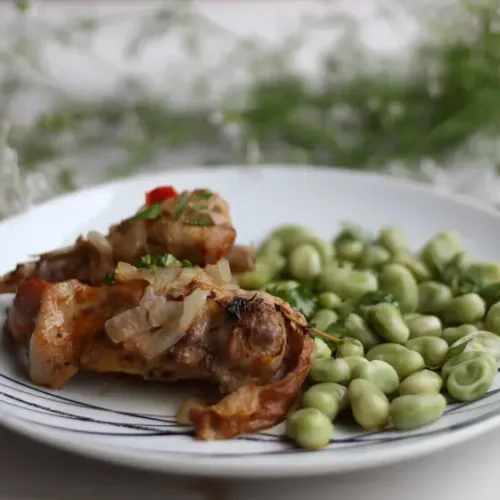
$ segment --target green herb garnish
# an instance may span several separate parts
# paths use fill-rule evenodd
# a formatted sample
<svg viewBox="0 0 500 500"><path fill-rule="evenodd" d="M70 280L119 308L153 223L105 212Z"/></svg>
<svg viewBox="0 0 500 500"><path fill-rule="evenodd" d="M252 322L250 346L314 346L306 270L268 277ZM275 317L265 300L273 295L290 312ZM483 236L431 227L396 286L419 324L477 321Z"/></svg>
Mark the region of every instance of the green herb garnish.
<svg viewBox="0 0 500 500"><path fill-rule="evenodd" d="M486 275L485 269L478 266L472 265L462 274L456 278L454 285L457 290L458 295L464 295L470 293L477 293L483 288Z"/></svg>
<svg viewBox="0 0 500 500"><path fill-rule="evenodd" d="M149 254L141 257L137 263L135 267L142 268L146 268L151 270L155 270L159 268L164 268L168 267L172 265L181 265L184 267L192 267L192 265L189 261L185 260L180 261L172 255L167 253L162 255L156 255L154 256Z"/></svg>
<svg viewBox="0 0 500 500"><path fill-rule="evenodd" d="M207 227L214 226L215 224L211 218L207 217L196 217L198 218L194 218L183 221L186 225L199 226Z"/></svg>
<svg viewBox="0 0 500 500"><path fill-rule="evenodd" d="M155 203L153 204L137 214L134 218L136 220L149 220L156 219L161 213L161 203Z"/></svg>
<svg viewBox="0 0 500 500"><path fill-rule="evenodd" d="M104 284L110 286L115 283L115 275L113 272L112 274L106 273L103 282Z"/></svg>
<svg viewBox="0 0 500 500"><path fill-rule="evenodd" d="M175 213L175 218L178 219L180 218L187 204L189 199L189 195L186 193L182 193L179 198L178 206L177 207Z"/></svg>
<svg viewBox="0 0 500 500"><path fill-rule="evenodd" d="M307 320L310 320L316 309L317 303L316 297L311 290L301 285L293 289L287 287L282 285L277 284L272 286L267 287L265 291L274 296L280 298L299 311L305 316Z"/></svg>
<svg viewBox="0 0 500 500"><path fill-rule="evenodd" d="M495 283L482 288L479 292L479 294L485 301L488 308L494 304L500 301L500 283Z"/></svg>
<svg viewBox="0 0 500 500"><path fill-rule="evenodd" d="M207 190L203 190L196 192L196 198L199 200L209 200L211 197L212 199L213 194L211 191Z"/></svg>
<svg viewBox="0 0 500 500"><path fill-rule="evenodd" d="M191 204L190 206L192 210L199 211L207 210L209 209L208 205L204 204Z"/></svg>

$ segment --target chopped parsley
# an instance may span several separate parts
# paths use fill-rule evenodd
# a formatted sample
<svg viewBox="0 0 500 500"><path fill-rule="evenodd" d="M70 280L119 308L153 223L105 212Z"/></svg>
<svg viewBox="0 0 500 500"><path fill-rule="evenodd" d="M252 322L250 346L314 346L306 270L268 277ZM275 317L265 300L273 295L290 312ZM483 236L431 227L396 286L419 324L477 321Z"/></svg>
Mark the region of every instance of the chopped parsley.
<svg viewBox="0 0 500 500"><path fill-rule="evenodd" d="M196 217L194 218L188 219L183 222L187 225L196 226L210 227L216 225L210 217Z"/></svg>
<svg viewBox="0 0 500 500"><path fill-rule="evenodd" d="M196 193L196 198L199 200L208 200L212 198L213 194L211 191L207 190L201 190L197 192Z"/></svg>
<svg viewBox="0 0 500 500"><path fill-rule="evenodd" d="M204 204L191 204L190 206L192 210L199 211L207 210L209 209L208 205Z"/></svg>
<svg viewBox="0 0 500 500"><path fill-rule="evenodd" d="M181 261L176 258L172 255L167 253L167 254L152 256L154 255L145 255L140 258L135 267L142 268L146 268L151 270L155 270L159 268L164 268L168 267L172 265L181 265L184 267L192 267L192 265L189 261L185 259Z"/></svg>
<svg viewBox="0 0 500 500"><path fill-rule="evenodd" d="M479 292L479 294L483 299L486 303L488 308L494 304L500 301L500 283L495 283L482 288Z"/></svg>
<svg viewBox="0 0 500 500"><path fill-rule="evenodd" d="M178 204L175 213L175 218L178 220L181 216L184 211L189 199L189 194L185 192L180 195Z"/></svg>
<svg viewBox="0 0 500 500"><path fill-rule="evenodd" d="M270 294L283 300L299 311L309 320L310 320L316 309L317 303L317 299L311 290L301 285L293 289L287 287L279 284L266 287L266 291Z"/></svg>
<svg viewBox="0 0 500 500"><path fill-rule="evenodd" d="M112 274L106 273L103 282L104 284L109 286L115 283L115 275L113 272Z"/></svg>
<svg viewBox="0 0 500 500"><path fill-rule="evenodd" d="M136 220L149 220L156 219L161 213L161 203L154 203L142 211L137 214L134 218Z"/></svg>

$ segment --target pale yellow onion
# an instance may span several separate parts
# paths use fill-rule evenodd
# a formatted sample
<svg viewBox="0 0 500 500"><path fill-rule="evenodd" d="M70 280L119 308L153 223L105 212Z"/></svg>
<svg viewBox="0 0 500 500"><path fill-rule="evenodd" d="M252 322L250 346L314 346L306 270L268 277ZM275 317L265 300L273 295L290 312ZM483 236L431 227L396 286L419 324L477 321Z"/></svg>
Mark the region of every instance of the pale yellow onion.
<svg viewBox="0 0 500 500"><path fill-rule="evenodd" d="M168 301L163 297L155 294L153 286L147 287L139 304L147 310L149 322L152 327L158 327L174 321L178 322L183 310L182 302L178 301Z"/></svg>
<svg viewBox="0 0 500 500"><path fill-rule="evenodd" d="M87 235L87 241L91 243L101 254L111 256L113 252L112 246L111 245L104 235L96 231L90 231Z"/></svg>
<svg viewBox="0 0 500 500"><path fill-rule="evenodd" d="M113 317L105 323L105 328L108 335L115 343L120 343L134 336L150 329L150 325L147 314L147 310L142 307L138 306Z"/></svg>
<svg viewBox="0 0 500 500"><path fill-rule="evenodd" d="M231 282L232 276L230 268L229 263L226 259L221 259L215 264L211 265L207 265L204 270L210 277L214 279L215 283L220 286Z"/></svg>
<svg viewBox="0 0 500 500"><path fill-rule="evenodd" d="M199 289L195 289L191 294L184 299L183 306L183 313L180 319L180 327L182 331L187 331L195 319L197 315L203 308L206 302L207 297L210 292L205 290Z"/></svg>
<svg viewBox="0 0 500 500"><path fill-rule="evenodd" d="M140 279L148 281L153 284L155 278L154 274L151 270L145 269L139 269L127 263L123 262L119 262L115 270L115 279L120 282L126 282L135 280Z"/></svg>
<svg viewBox="0 0 500 500"><path fill-rule="evenodd" d="M149 361L159 356L173 346L186 335L186 332L181 332L177 323L177 329L172 329L174 325L168 325L155 332L144 332L134 337L134 341L137 348L144 358Z"/></svg>

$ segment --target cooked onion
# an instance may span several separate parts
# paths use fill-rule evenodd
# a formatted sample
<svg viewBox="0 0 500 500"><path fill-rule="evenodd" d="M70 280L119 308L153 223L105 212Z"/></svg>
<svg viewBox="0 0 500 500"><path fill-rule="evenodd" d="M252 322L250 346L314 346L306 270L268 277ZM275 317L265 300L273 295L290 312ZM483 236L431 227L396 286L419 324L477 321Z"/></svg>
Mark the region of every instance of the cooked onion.
<svg viewBox="0 0 500 500"><path fill-rule="evenodd" d="M178 301L167 301L164 297L156 295L152 286L147 287L141 300L140 305L147 310L149 322L152 327L158 327L169 323L176 322L178 324L183 309L182 302Z"/></svg>
<svg viewBox="0 0 500 500"><path fill-rule="evenodd" d="M185 332L181 332L177 326L177 330L173 330L171 325L168 325L153 333L151 332L144 332L134 338L135 343L142 356L148 361L153 359L164 353L167 350L172 347L185 336Z"/></svg>
<svg viewBox="0 0 500 500"><path fill-rule="evenodd" d="M147 310L140 306L128 310L108 320L105 324L106 331L111 339L116 343L122 342L136 335L149 330L150 326L147 315Z"/></svg>
<svg viewBox="0 0 500 500"><path fill-rule="evenodd" d="M225 259L220 259L216 264L212 265L207 265L204 270L214 280L217 285L221 286L227 283L231 283L232 277L229 262Z"/></svg>
<svg viewBox="0 0 500 500"><path fill-rule="evenodd" d="M155 276L153 272L147 269L139 269L127 263L123 262L119 262L115 270L115 277L117 281L122 282L126 282L135 280L140 279L148 281L153 284Z"/></svg>
<svg viewBox="0 0 500 500"><path fill-rule="evenodd" d="M90 231L87 235L87 240L102 254L110 256L114 252L111 245L104 235L96 231Z"/></svg>
<svg viewBox="0 0 500 500"><path fill-rule="evenodd" d="M202 310L206 302L207 296L209 295L209 291L197 288L189 296L184 299L183 306L183 311L182 315L180 319L180 329L183 331L187 331L199 312Z"/></svg>

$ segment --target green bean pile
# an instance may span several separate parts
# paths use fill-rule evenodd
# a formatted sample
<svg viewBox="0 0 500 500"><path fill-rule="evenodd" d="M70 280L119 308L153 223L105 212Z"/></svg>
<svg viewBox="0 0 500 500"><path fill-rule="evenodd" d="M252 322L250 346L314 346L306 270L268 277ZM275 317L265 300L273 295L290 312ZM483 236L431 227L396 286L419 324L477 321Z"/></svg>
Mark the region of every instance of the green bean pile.
<svg viewBox="0 0 500 500"><path fill-rule="evenodd" d="M500 263L475 262L465 249L460 235L453 231L438 233L416 253L411 251L405 233L399 228L385 227L375 237L356 226L346 224L332 242L325 241L303 226L289 225L275 229L258 249L255 269L239 276L240 287L251 290L260 289L283 299L302 312L318 334L315 339L316 353L309 376L310 381L301 399L302 408L289 415L286 426L287 435L301 447L314 450L326 447L334 433L334 422L338 415L346 411L362 429L372 431L390 427L401 430L410 430L429 424L441 417L449 401L472 401L484 395L492 385L500 358Z"/></svg>

